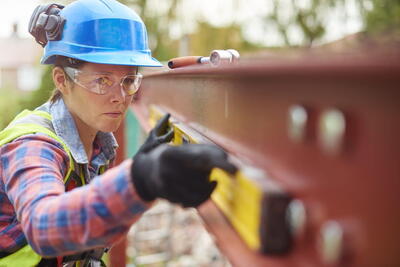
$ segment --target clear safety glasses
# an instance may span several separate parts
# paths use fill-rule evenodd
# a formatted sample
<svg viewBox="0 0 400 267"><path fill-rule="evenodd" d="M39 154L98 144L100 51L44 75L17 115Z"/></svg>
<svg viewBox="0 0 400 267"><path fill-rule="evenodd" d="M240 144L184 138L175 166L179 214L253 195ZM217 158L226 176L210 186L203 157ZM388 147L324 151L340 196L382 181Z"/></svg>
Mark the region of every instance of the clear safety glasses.
<svg viewBox="0 0 400 267"><path fill-rule="evenodd" d="M137 74L127 75L119 80L111 73L105 73L87 72L83 71L70 67L64 67L65 72L73 82L77 84L91 92L101 95L107 94L109 92L118 84L128 96L134 95L139 89L142 79L142 74L138 73Z"/></svg>

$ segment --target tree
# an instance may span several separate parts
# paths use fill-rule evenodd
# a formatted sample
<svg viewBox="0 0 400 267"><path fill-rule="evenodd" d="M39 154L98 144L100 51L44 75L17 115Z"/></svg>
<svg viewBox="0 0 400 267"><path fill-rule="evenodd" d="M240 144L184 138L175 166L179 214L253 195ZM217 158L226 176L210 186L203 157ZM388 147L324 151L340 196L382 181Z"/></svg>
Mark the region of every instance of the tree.
<svg viewBox="0 0 400 267"><path fill-rule="evenodd" d="M7 126L11 121L22 109L20 102L20 95L16 91L15 89L7 88L0 88L0 115L1 113L0 120L0 130L1 130Z"/></svg>
<svg viewBox="0 0 400 267"><path fill-rule="evenodd" d="M321 39L325 34L327 30L327 24L328 22L327 17L332 10L336 8L341 8L345 13L344 3L347 0L306 0L302 1L296 0L288 0L284 1L280 0L272 0L273 8L271 12L265 16L265 20L266 26L275 26L276 29L280 34L286 46L305 46L309 47L313 45L314 42ZM302 35L302 42L294 41L290 36L289 31L295 29Z"/></svg>
<svg viewBox="0 0 400 267"><path fill-rule="evenodd" d="M232 24L228 26L224 27L217 27L213 26L208 23L203 21L198 23L198 31L193 34L189 35L190 43L190 53L193 55L201 55L205 56L209 55L211 50L218 49L235 49L241 52L252 51L261 49L262 47L251 43L246 41L243 37L242 30L239 25Z"/></svg>
<svg viewBox="0 0 400 267"><path fill-rule="evenodd" d="M367 9L364 4L364 10L366 10L364 15L364 19L366 27L366 31L371 35L383 33L387 34L392 36L394 40L400 41L400 0L372 0L368 2L373 6L371 8Z"/></svg>
<svg viewBox="0 0 400 267"><path fill-rule="evenodd" d="M166 4L166 8L158 10L158 13L153 11L150 4L154 4L154 2L145 0L121 0L120 2L133 8L140 16L146 26L149 37L149 43L153 56L160 60L167 60L173 57L176 57L178 53L178 46L176 41L171 40L169 25L176 20L176 8L179 3L179 0L170 0L163 3Z"/></svg>
<svg viewBox="0 0 400 267"><path fill-rule="evenodd" d="M382 33L391 39L400 40L400 0L301 0L272 0L273 8L270 14L265 15L265 21L266 27L273 25L284 41L285 45L290 46L296 45L311 46L317 41L322 39L328 31L328 19L331 14L336 12L340 14L342 20L349 20L349 13L356 8L362 20L366 34L371 37L378 35L382 38ZM289 32L293 27L302 33L303 40L300 44L293 41Z"/></svg>
<svg viewBox="0 0 400 267"><path fill-rule="evenodd" d="M32 110L39 106L49 99L49 98L54 87L54 86L51 74L52 74L52 66L46 66L44 71L42 75L41 82L38 89L34 91L32 91L29 95L25 97L20 100L21 105L24 109L28 109Z"/></svg>

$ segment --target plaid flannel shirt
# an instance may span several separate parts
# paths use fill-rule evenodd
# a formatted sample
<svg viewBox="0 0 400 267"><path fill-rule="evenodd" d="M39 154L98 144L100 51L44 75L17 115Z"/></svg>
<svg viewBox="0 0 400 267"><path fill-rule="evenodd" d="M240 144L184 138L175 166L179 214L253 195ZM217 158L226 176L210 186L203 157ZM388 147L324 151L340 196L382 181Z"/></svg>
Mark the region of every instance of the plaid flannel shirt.
<svg viewBox="0 0 400 267"><path fill-rule="evenodd" d="M126 160L122 163L101 175L97 175L100 167L115 156L116 143L112 134L99 132L95 139L93 155L89 162L72 117L62 99L51 105L47 103L38 108L49 112L52 116L52 121L56 134L62 138L71 150L72 155L78 163L87 164L87 170L90 174L91 180L89 184L65 193L63 178L66 173L70 158L62 148L61 144L46 135L38 133L24 136L0 147L0 251L12 252L25 245L26 239L35 251L44 256L55 256L75 253L98 247L106 247L110 246L126 234L130 227L148 207L148 203L143 202L138 196L131 181L130 173L131 159Z"/></svg>

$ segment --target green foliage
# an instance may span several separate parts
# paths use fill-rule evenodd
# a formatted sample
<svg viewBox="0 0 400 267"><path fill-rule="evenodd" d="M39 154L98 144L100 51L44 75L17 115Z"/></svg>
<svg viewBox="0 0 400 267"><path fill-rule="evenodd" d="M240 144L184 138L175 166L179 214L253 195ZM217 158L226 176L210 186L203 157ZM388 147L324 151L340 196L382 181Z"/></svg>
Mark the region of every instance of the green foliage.
<svg viewBox="0 0 400 267"><path fill-rule="evenodd" d="M293 46L294 42L290 37L289 30L295 28L301 33L303 41L300 45L306 46L311 46L313 42L322 38L326 32L327 28L327 23L326 16L335 8L344 8L344 2L347 0L339 0L335 1L331 0L313 0L303 1L289 0L285 1L279 0L273 0L272 2L273 8L271 13L265 16L265 23L270 26L275 26L276 29L280 34L283 39L286 46Z"/></svg>
<svg viewBox="0 0 400 267"><path fill-rule="evenodd" d="M24 109L28 109L32 110L44 103L44 102L48 100L54 87L53 81L52 78L52 67L46 65L45 69L42 75L41 82L41 83L38 89L34 91L26 97L22 98L21 101L21 105Z"/></svg>
<svg viewBox="0 0 400 267"><path fill-rule="evenodd" d="M2 114L0 117L0 130L7 126L12 119L20 112L25 109L29 109L32 110L44 103L49 97L53 87L53 82L51 76L52 67L46 67L46 68L42 76L41 83L38 89L28 94L19 92L14 88L0 88L0 114Z"/></svg>
<svg viewBox="0 0 400 267"><path fill-rule="evenodd" d="M21 96L15 90L8 88L0 88L0 115L1 113L0 120L0 130L7 126L12 119L21 111L22 107L20 103L20 98Z"/></svg>
<svg viewBox="0 0 400 267"><path fill-rule="evenodd" d="M400 39L400 0L306 0L302 1L294 0L272 0L273 11L265 16L265 22L266 26L273 26L280 35L288 47L294 44L289 33L290 29L296 28L301 32L303 39L301 45L306 46L311 46L316 40L321 40L330 29L328 29L327 18L334 12L339 12L345 22L355 10L359 13L364 26L364 31L370 36L378 35L380 38L383 35L390 36L397 40Z"/></svg>
<svg viewBox="0 0 400 267"><path fill-rule="evenodd" d="M166 61L174 57L179 56L179 48L181 40L173 40L170 36L170 25L178 21L176 12L178 5L183 1L179 0L169 0L167 9L161 14L155 14L151 8L151 1L141 0L120 0L120 2L132 7L136 10L145 23L149 36L150 45L154 57L162 61ZM205 21L197 21L197 27L198 31L181 38L188 38L189 44L189 49L188 53L191 55L209 55L210 51L216 49L226 49L233 48L241 52L252 51L262 48L247 41L243 37L241 26L233 24L225 27L216 27Z"/></svg>
<svg viewBox="0 0 400 267"><path fill-rule="evenodd" d="M364 18L367 32L371 34L371 35L383 33L390 34L399 41L400 39L400 0L372 0L373 8L366 12Z"/></svg>
<svg viewBox="0 0 400 267"><path fill-rule="evenodd" d="M177 56L179 47L178 43L169 37L169 26L176 18L176 6L180 0L169 0L169 7L161 16L152 12L150 5L150 1L144 0L120 0L120 2L133 8L139 15L142 19L146 26L147 31L149 36L150 47L152 51L152 55L159 60L164 61Z"/></svg>
<svg viewBox="0 0 400 267"><path fill-rule="evenodd" d="M209 55L211 50L218 49L235 49L241 52L252 51L256 50L261 49L261 47L251 43L247 42L243 37L241 27L238 25L232 25L225 27L217 27L213 26L208 23L203 21L198 23L198 31L195 33L189 36L190 42L190 53L193 55L200 55L204 56Z"/></svg>
<svg viewBox="0 0 400 267"><path fill-rule="evenodd" d="M295 23L297 23L302 31L306 40L306 44L312 45L313 41L322 37L325 32L325 28L321 17L324 12L325 6L321 6L321 2L319 1L313 0L310 8L306 9L298 8L296 10L296 14L294 18Z"/></svg>
<svg viewBox="0 0 400 267"><path fill-rule="evenodd" d="M327 29L327 17L336 10L340 10L345 21L350 6L357 8L361 15L365 31L370 35L376 35L382 33L389 34L400 40L400 0L285 0L271 0L272 9L264 18L265 28L274 28L284 41L286 46L300 45L309 46L323 38L330 29ZM154 12L154 1L146 0L119 0L120 2L132 7L137 11L147 26L151 46L154 56L161 60L167 60L178 55L179 41L169 38L170 25L177 21L177 7L184 1L180 0L167 0L163 3L169 7L161 13ZM227 31L236 36L241 25L233 25L221 28L214 27L204 21L198 21L198 32L190 34L190 53L206 55L212 49L232 48L241 49L241 52L251 51L258 47L244 40L239 32L242 41L239 45L235 38L229 36L227 41L220 42L220 36L226 36ZM294 29L300 32L302 39L301 44L292 40L290 32ZM59 0L67 4L73 0ZM204 34L212 38L203 38ZM233 39L233 43L229 42Z"/></svg>

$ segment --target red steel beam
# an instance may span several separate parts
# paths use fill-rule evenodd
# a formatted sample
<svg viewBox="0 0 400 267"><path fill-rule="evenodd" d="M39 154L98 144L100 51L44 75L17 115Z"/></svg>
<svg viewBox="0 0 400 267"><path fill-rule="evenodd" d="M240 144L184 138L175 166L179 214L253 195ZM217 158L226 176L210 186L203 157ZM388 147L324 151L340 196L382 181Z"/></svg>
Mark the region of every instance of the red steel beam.
<svg viewBox="0 0 400 267"><path fill-rule="evenodd" d="M150 105L156 105L171 113L174 117L210 139L233 155L264 170L292 196L304 203L307 210L307 225L304 235L295 238L292 250L288 254L277 256L268 256L248 250L216 207L211 202L200 208L200 212L212 233L217 237L217 243L235 266L330 266L321 259L321 229L328 221L336 221L341 225L344 234L343 255L340 261L334 264L341 266L400 266L398 239L393 237L400 236L400 214L397 207L400 202L400 122L400 58L398 54L388 56L372 55L357 58L323 59L309 58L298 60L245 62L239 65L216 68L206 67L191 67L162 72L146 76L138 99L131 106L146 129ZM324 112L332 109L339 110L344 115L346 126L341 149L335 155L323 149L319 124ZM296 142L289 138L288 119L290 107L301 105L309 113L304 141Z"/></svg>

